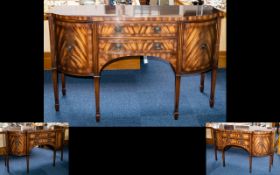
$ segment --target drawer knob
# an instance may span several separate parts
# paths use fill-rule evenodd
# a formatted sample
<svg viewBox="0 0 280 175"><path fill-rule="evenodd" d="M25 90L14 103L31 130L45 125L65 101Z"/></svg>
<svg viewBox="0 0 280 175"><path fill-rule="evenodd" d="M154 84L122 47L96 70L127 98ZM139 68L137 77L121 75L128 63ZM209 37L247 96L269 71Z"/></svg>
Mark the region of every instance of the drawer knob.
<svg viewBox="0 0 280 175"><path fill-rule="evenodd" d="M114 45L115 50L120 50L122 48L122 44L120 43L115 43L115 47Z"/></svg>
<svg viewBox="0 0 280 175"><path fill-rule="evenodd" d="M207 48L207 44L206 43L202 43L204 44L201 44L201 49L206 49Z"/></svg>
<svg viewBox="0 0 280 175"><path fill-rule="evenodd" d="M115 30L116 33L121 33L122 31L122 27L120 26L116 26L114 30Z"/></svg>
<svg viewBox="0 0 280 175"><path fill-rule="evenodd" d="M161 29L159 26L155 26L154 28L154 32L157 33L158 33L162 30Z"/></svg>
<svg viewBox="0 0 280 175"><path fill-rule="evenodd" d="M70 45L68 46L67 47L67 51L70 52L72 51L73 47L74 46Z"/></svg>
<svg viewBox="0 0 280 175"><path fill-rule="evenodd" d="M155 50L161 50L162 48L162 47L161 43L154 43L154 46Z"/></svg>

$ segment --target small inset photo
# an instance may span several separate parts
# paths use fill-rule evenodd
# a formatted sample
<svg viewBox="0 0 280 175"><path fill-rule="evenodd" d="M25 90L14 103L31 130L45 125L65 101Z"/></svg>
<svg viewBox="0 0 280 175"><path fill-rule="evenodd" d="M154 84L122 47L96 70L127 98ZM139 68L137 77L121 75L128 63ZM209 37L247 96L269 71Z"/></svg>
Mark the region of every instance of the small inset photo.
<svg viewBox="0 0 280 175"><path fill-rule="evenodd" d="M69 123L42 123L24 122L22 123L0 123L0 168L0 175L13 174L17 175L21 174L38 175L69 175L69 159L68 152L69 130Z"/></svg>
<svg viewBox="0 0 280 175"><path fill-rule="evenodd" d="M278 122L265 122L267 123L259 122L237 123L228 123L206 123L206 174L211 175L240 174L244 175L248 174L257 175L280 175L280 148L279 133L280 131Z"/></svg>

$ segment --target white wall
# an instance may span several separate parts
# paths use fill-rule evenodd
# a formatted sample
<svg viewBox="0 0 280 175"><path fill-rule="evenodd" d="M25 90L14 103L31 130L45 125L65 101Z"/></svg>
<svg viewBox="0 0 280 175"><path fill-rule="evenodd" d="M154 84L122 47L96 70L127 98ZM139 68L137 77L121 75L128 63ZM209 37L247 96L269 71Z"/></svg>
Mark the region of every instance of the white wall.
<svg viewBox="0 0 280 175"><path fill-rule="evenodd" d="M221 26L221 30L220 47L220 51L226 51L226 18L224 18L223 20L222 18ZM48 21L46 20L44 20L44 52L50 52L50 45L49 32L49 28Z"/></svg>
<svg viewBox="0 0 280 175"><path fill-rule="evenodd" d="M46 20L44 20L44 52L50 52L50 41L49 32L49 28L48 21Z"/></svg>
<svg viewBox="0 0 280 175"><path fill-rule="evenodd" d="M226 51L226 18L223 18L221 22L221 29L220 44L220 49L218 50L222 51Z"/></svg>

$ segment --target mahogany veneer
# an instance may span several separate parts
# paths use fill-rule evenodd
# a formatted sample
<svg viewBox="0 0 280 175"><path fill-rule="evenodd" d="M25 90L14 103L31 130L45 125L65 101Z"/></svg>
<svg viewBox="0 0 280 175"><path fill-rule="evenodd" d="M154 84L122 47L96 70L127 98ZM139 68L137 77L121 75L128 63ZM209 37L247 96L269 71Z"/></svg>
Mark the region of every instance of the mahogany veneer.
<svg viewBox="0 0 280 175"><path fill-rule="evenodd" d="M53 8L48 15L51 43L52 73L55 101L55 109L59 112L58 77L58 73L62 72L62 79L63 95L66 95L64 74L80 76L91 76L94 78L96 111L96 120L99 121L100 117L100 75L103 69L111 63L124 57L131 56L155 56L171 64L175 74L175 101L174 118L178 120L179 112L179 102L180 84L181 76L194 73L201 73L201 84L200 91L203 92L204 88L204 74L208 71L212 71L210 100L210 107L214 107L214 101L216 78L216 74L218 63L218 55L221 19L226 14L210 6L204 6L202 12L197 10L197 6L140 6L120 5L114 6L98 5L96 6L71 6Z"/></svg>
<svg viewBox="0 0 280 175"><path fill-rule="evenodd" d="M27 172L29 172L29 163L30 151L36 146L41 146L45 145L50 146L53 148L53 166L55 166L56 150L61 150L61 154L63 157L63 136L64 134L62 129L33 129L21 131L20 128L12 128L6 130L8 137L7 142L9 146L8 148L10 156L11 155L22 156L26 156L27 168Z"/></svg>
<svg viewBox="0 0 280 175"><path fill-rule="evenodd" d="M274 147L275 135L275 131L272 129L268 129L261 127L248 127L248 129L239 129L233 128L228 130L222 127L219 128L214 130L215 157L216 161L217 159L217 150L222 150L223 167L224 165L225 167L225 151L227 150L231 147L238 147L243 149L249 153L249 168L251 174L252 170L252 157L259 157L268 156L270 157L269 162L269 171L271 171L271 166L273 165Z"/></svg>

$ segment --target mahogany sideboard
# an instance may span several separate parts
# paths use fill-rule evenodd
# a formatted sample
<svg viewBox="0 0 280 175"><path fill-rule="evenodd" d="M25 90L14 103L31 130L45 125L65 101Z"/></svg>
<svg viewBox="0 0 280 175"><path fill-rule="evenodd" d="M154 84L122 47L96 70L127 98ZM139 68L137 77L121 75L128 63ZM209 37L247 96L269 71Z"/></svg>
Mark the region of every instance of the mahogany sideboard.
<svg viewBox="0 0 280 175"><path fill-rule="evenodd" d="M178 120L179 112L179 104L180 84L181 76L196 73L201 73L200 90L203 93L204 87L205 72L212 71L211 78L210 107L214 107L214 101L219 44L221 19L226 14L210 6L204 6L201 9L196 6L151 6L145 5L141 6L121 5L112 6L106 5L93 5L91 6L61 6L55 7L49 11L48 15L51 44L52 76L55 100L55 109L59 112L58 72L61 72L62 90L62 94L66 96L65 79L65 74L80 76L92 76L94 80L96 113L96 121L100 121L100 76L103 69L111 63L129 56L151 56L156 57L170 63L175 75L175 101L174 118Z"/></svg>
<svg viewBox="0 0 280 175"><path fill-rule="evenodd" d="M45 128L41 129L35 129L37 128L31 129L22 130L20 129L22 128L19 127L15 128L10 128L6 129L7 136L8 148L9 155L24 156L26 156L27 168L27 172L29 172L29 163L30 151L36 146L42 146L44 145L51 146L53 150L53 166L55 166L56 153L56 149L61 151L61 156L63 156L63 130L61 129L49 129Z"/></svg>
<svg viewBox="0 0 280 175"><path fill-rule="evenodd" d="M268 156L270 157L269 162L269 171L271 171L271 167L273 164L274 149L275 135L275 130L271 128L271 129L263 127L257 126L235 126L231 125L233 128L226 129L227 125L220 125L219 128L214 129L214 137L215 157L217 161L217 150L221 150L222 152L223 166L225 166L225 151L232 147L238 147L243 149L249 153L249 168L250 174L252 171L252 157L259 157Z"/></svg>

